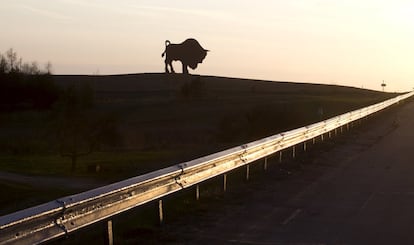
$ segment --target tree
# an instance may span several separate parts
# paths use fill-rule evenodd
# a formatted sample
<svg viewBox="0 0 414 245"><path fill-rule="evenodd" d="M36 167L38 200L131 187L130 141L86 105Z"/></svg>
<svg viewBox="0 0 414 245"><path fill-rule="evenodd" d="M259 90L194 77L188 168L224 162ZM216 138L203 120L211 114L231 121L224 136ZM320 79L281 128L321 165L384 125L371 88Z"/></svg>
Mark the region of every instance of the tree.
<svg viewBox="0 0 414 245"><path fill-rule="evenodd" d="M46 74L51 74L52 72L52 63L49 61L48 61L45 66L46 72Z"/></svg>
<svg viewBox="0 0 414 245"><path fill-rule="evenodd" d="M17 72L19 72L19 67L17 63L17 54L11 47L6 53L6 57L8 65L9 65L8 69L10 73Z"/></svg>
<svg viewBox="0 0 414 245"><path fill-rule="evenodd" d="M119 139L117 128L118 121L114 115L106 114L99 114L93 111L93 90L87 83L79 87L71 86L65 90L58 108L60 114L59 119L58 132L59 148L60 156L71 158L71 173L75 172L79 158L87 155L99 149L104 145L108 145L115 144Z"/></svg>
<svg viewBox="0 0 414 245"><path fill-rule="evenodd" d="M7 70L7 64L8 66L6 59L3 55L0 54L0 75L2 75L6 74Z"/></svg>

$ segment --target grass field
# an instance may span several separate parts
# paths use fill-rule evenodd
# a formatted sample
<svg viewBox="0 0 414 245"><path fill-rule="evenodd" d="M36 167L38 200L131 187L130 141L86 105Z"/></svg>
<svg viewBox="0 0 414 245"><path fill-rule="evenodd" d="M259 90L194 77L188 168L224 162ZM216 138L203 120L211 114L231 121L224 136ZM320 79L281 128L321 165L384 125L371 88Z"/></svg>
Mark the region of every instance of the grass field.
<svg viewBox="0 0 414 245"><path fill-rule="evenodd" d="M180 74L136 74L134 75L102 76L54 76L55 81L62 86L87 83L92 86L95 96L95 111L112 114L118 119L119 142L79 159L78 167L74 173L70 173L70 159L61 157L58 153L57 141L54 130L53 113L48 111L29 111L4 114L0 115L0 172L10 172L34 176L75 177L89 178L108 183L141 174L215 152L267 136L315 122L381 101L397 95L356 88L329 85L260 81L228 78L197 76L188 76ZM12 198L6 203L0 203L0 213L42 202L69 193L66 189L53 187L49 190L16 182L0 182L4 194L13 193ZM18 195L22 204L13 207L13 200L17 200Z"/></svg>

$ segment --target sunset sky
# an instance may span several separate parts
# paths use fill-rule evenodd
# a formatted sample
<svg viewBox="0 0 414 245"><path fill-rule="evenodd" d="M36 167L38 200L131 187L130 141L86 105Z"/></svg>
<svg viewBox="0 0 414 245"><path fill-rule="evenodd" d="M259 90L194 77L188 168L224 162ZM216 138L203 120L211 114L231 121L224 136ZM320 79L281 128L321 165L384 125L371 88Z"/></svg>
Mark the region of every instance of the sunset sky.
<svg viewBox="0 0 414 245"><path fill-rule="evenodd" d="M278 81L290 81L335 84L381 90L382 79L387 82L386 91L406 91L414 89L414 0L284 0L259 0L255 1L231 0L187 1L179 0L2 0L0 7L0 53L12 47L25 61L52 62L54 74L110 74L156 72L164 72L164 64L160 54L164 51L165 39L178 43L190 37L196 38L204 48L212 50L197 70L189 72L197 74L260 79ZM181 64L174 63L176 70L181 72Z"/></svg>

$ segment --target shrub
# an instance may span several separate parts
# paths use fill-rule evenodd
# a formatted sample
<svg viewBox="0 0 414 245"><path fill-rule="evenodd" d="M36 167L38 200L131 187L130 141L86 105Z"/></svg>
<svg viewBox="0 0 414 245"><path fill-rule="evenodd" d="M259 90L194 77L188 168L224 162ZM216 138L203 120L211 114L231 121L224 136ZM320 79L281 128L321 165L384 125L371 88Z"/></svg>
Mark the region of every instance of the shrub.
<svg viewBox="0 0 414 245"><path fill-rule="evenodd" d="M0 54L0 111L12 111L32 109L40 110L43 109L49 109L58 99L60 92L59 87L54 83L50 72L51 68L50 62L46 66L46 70L43 71L39 69L36 62L28 63L23 63L22 58L18 58L17 53L11 49L6 52L5 55Z"/></svg>

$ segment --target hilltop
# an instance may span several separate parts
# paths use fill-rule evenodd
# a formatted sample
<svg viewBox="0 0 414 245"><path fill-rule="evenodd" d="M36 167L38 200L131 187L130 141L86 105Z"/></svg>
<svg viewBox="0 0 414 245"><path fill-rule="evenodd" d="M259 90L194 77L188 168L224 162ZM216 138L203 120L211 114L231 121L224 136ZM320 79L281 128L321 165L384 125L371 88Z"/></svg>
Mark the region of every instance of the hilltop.
<svg viewBox="0 0 414 245"><path fill-rule="evenodd" d="M377 94L382 92L345 86L296 82L276 81L259 80L211 76L190 75L157 73L142 73L140 74L102 75L54 75L54 80L59 84L63 86L72 83L81 83L88 82L94 85L96 91L156 91L175 90L184 83L199 78L208 83L210 89L222 91L251 91L256 89L269 90L275 92L296 92L301 91L312 92L331 92L333 91L345 93L372 93Z"/></svg>

